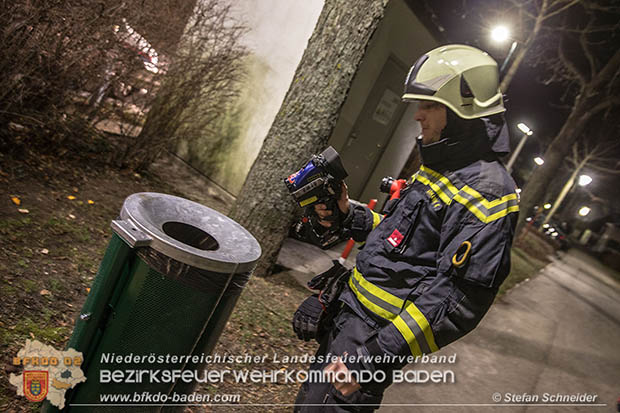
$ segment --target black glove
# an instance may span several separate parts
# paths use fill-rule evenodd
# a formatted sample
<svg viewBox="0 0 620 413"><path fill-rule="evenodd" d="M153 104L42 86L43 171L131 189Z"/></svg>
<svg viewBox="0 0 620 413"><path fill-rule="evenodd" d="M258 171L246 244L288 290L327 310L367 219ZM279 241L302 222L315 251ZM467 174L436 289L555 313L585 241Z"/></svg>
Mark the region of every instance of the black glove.
<svg viewBox="0 0 620 413"><path fill-rule="evenodd" d="M323 307L318 298L318 294L314 294L303 301L294 314L292 321L293 329L299 338L305 341L309 341L317 337L319 321L323 311Z"/></svg>

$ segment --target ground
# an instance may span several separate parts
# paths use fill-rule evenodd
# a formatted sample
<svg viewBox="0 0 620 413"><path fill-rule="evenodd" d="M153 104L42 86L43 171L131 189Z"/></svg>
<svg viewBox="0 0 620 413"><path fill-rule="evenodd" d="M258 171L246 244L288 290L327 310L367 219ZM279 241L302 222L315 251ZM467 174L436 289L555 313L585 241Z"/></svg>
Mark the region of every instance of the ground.
<svg viewBox="0 0 620 413"><path fill-rule="evenodd" d="M142 174L111 169L96 163L86 164L58 158L41 156L16 159L0 153L0 298L0 352L3 372L0 384L0 411L17 412L38 410L40 406L15 395L15 388L8 383L8 374L20 372L12 363L12 358L30 337L60 349L64 347L72 331L75 319L85 299L111 235L110 222L117 217L124 199L132 193L148 191L163 192L188 198L226 214L233 201L232 196L189 169L182 168L171 158L162 159L151 170L156 172ZM275 351L280 358L314 352L317 344L298 341L290 326L291 316L297 306L309 293L284 272L268 278L253 277L243 293L214 353L270 355L260 369L302 369L305 365L275 363L271 357ZM242 404L293 403L297 390L297 384L241 384L228 380L218 385L204 388L207 393L242 394ZM535 274L546 262L533 259L522 250L513 252L513 273L502 289L506 289ZM259 406L254 411L291 411L290 407ZM192 407L193 411L211 411L213 408ZM533 243L526 240L524 245L535 251ZM219 406L216 411L238 410ZM200 177L200 185L190 184ZM218 364L214 369L228 367Z"/></svg>

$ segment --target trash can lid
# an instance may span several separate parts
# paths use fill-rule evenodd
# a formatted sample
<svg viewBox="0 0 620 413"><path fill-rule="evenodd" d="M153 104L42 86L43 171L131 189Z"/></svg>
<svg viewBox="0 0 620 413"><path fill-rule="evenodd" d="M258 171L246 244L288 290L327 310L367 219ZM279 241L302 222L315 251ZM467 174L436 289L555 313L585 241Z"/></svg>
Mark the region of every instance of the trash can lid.
<svg viewBox="0 0 620 413"><path fill-rule="evenodd" d="M251 271L261 254L260 246L254 237L243 227L228 217L208 207L186 199L170 195L150 192L134 193L125 199L120 215L132 228L145 234L150 239L146 244L155 250L171 258L191 266L206 270L225 273L237 273Z"/></svg>

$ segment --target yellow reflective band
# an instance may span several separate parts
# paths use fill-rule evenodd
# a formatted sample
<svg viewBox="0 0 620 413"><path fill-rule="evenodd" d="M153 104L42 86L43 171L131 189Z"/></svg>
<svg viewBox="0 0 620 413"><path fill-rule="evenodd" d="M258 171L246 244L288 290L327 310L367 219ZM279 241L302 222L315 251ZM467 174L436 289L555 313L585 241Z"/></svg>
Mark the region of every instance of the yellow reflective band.
<svg viewBox="0 0 620 413"><path fill-rule="evenodd" d="M441 189L441 188L434 183L428 180L426 177L419 175L416 179L421 182L425 185L429 186L440 198L447 206L451 203L451 198L446 195Z"/></svg>
<svg viewBox="0 0 620 413"><path fill-rule="evenodd" d="M496 206L511 200L515 200L518 199L518 195L516 193L512 193L505 196L499 199L491 201L490 202L485 199L480 195L483 201L483 203L487 203L489 205L484 205L485 207L489 209Z"/></svg>
<svg viewBox="0 0 620 413"><path fill-rule="evenodd" d="M422 355L422 351L421 351L414 334L407 325L405 321L399 316L394 319L393 323L408 344L412 355L417 356Z"/></svg>
<svg viewBox="0 0 620 413"><path fill-rule="evenodd" d="M425 337L431 352L435 352L439 349L435 342L433 333L430 324L426 318L423 314L412 302L408 301L407 303L406 310L412 317L416 322L422 331Z"/></svg>
<svg viewBox="0 0 620 413"><path fill-rule="evenodd" d="M517 198L517 194L515 193L510 194L506 195L501 198L491 201L486 200L481 194L474 189L466 185L460 190L470 195L482 204L483 207L490 209L501 204Z"/></svg>
<svg viewBox="0 0 620 413"><path fill-rule="evenodd" d="M382 215L370 210L371 213L373 217L373 221L372 228L373 230L378 226L381 221L383 217Z"/></svg>
<svg viewBox="0 0 620 413"><path fill-rule="evenodd" d="M430 324L421 311L410 301L405 302L401 299L378 287L366 280L356 268L354 267L353 276L349 278L348 284L362 305L375 314L387 320L392 321L403 337L407 342L413 355L420 355L422 352L418 339L425 341L424 348L433 352L438 350ZM408 315L417 325L417 329L425 336L417 338L415 334L401 315L394 313L403 309L403 304L405 304L404 310ZM392 312L385 307L391 307ZM364 290L360 292L360 288Z"/></svg>
<svg viewBox="0 0 620 413"><path fill-rule="evenodd" d="M456 201L463 205L471 212L481 221L486 224L487 217L483 212L479 210L476 206L471 203L471 200L464 198L459 194L458 194L454 196L455 201Z"/></svg>
<svg viewBox="0 0 620 413"><path fill-rule="evenodd" d="M349 278L349 286L355 294L358 300L367 308L374 313L383 318L387 320L392 320L394 317L394 315L381 307L375 304L369 300L360 292L358 290L354 283L352 278Z"/></svg>
<svg viewBox="0 0 620 413"><path fill-rule="evenodd" d="M361 286L367 291L373 295L390 304L400 309L403 306L404 302L403 300L380 288L371 283L365 279L359 271L355 268L353 272L353 275ZM396 316L394 313L390 319Z"/></svg>
<svg viewBox="0 0 620 413"><path fill-rule="evenodd" d="M416 173L416 179L432 189L447 206L453 200L463 205L483 223L488 223L503 217L512 212L518 212L520 208L511 201L519 200L517 193L512 193L495 200L490 201L486 199L476 190L466 185L459 189L451 183L448 178L429 168L422 165L419 169L435 180L431 180L424 176ZM496 209L501 206L505 204L506 208L492 213L490 213L492 208ZM444 191L436 182L441 182L451 194Z"/></svg>
<svg viewBox="0 0 620 413"><path fill-rule="evenodd" d="M303 207L307 205L312 203L313 202L317 201L319 199L315 196L313 196L311 197L306 199L300 202L300 206Z"/></svg>
<svg viewBox="0 0 620 413"><path fill-rule="evenodd" d="M517 204L506 209L500 211L489 216L488 216L486 221L487 223L496 220L505 216L509 213L513 212L517 212L519 211L519 207Z"/></svg>
<svg viewBox="0 0 620 413"><path fill-rule="evenodd" d="M421 170L436 178L438 180L445 184L448 189L449 190L454 194L455 194L459 191L451 182L448 178L433 170L429 168L422 165Z"/></svg>

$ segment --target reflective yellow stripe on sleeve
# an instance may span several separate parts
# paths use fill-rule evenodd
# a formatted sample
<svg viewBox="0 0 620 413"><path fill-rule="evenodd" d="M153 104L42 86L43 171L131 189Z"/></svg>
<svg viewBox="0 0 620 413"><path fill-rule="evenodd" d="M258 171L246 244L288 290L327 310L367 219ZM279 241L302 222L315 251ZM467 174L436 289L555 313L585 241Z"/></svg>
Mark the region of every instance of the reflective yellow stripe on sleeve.
<svg viewBox="0 0 620 413"><path fill-rule="evenodd" d="M373 222L372 227L373 231L379 224L383 218L383 215L380 214L372 210L370 210L371 213L373 217Z"/></svg>
<svg viewBox="0 0 620 413"><path fill-rule="evenodd" d="M430 353L438 350L430 324L421 311L410 301L405 302L399 298L366 280L355 267L352 275L349 280L349 285L361 304L373 313L387 320L391 321L406 341L410 349L412 355L417 355Z"/></svg>
<svg viewBox="0 0 620 413"><path fill-rule="evenodd" d="M450 205L454 201L458 202L466 208L483 223L488 223L503 217L510 213L519 211L518 200L518 194L512 193L495 200L490 201L485 198L477 191L467 185L457 188L448 178L433 170L422 165L416 176L416 180L429 187L446 205Z"/></svg>

